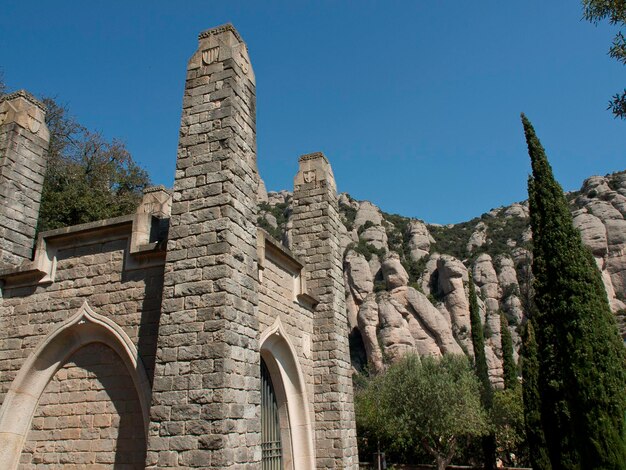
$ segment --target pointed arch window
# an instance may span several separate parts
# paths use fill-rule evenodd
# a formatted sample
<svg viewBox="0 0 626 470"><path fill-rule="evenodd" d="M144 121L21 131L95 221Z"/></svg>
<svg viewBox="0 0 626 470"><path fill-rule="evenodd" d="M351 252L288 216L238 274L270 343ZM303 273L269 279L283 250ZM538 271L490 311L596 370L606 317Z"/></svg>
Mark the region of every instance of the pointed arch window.
<svg viewBox="0 0 626 470"><path fill-rule="evenodd" d="M282 447L280 421L278 403L275 391L270 374L265 362L261 357L261 423L262 427L261 436L262 458L262 470L282 470Z"/></svg>

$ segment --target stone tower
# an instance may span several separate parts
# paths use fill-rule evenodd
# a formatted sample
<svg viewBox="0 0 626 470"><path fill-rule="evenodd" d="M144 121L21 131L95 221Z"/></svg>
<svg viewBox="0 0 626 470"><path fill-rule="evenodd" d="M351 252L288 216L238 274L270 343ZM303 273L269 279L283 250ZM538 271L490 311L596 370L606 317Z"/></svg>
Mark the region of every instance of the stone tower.
<svg viewBox="0 0 626 470"><path fill-rule="evenodd" d="M256 206L258 179L256 160L255 101L255 80L245 44L233 26L226 25L200 33L197 50L188 62L165 271L162 312L160 323L152 405L147 468L258 468L261 457L259 405L260 395L260 363L258 339L258 288Z"/></svg>
<svg viewBox="0 0 626 470"><path fill-rule="evenodd" d="M358 463L354 415L350 357L348 339L348 324L345 303L342 262L342 253L339 241L341 222L338 210L338 201L335 181L329 162L321 152L300 156L299 169L294 181L293 206L293 251L307 264L306 284L311 293L319 302L314 313L313 362L315 412L316 416L317 468L358 468Z"/></svg>
<svg viewBox="0 0 626 470"><path fill-rule="evenodd" d="M33 248L46 164L46 155L49 143L49 132L45 123L45 108L42 104L25 91L19 91L0 98L0 265L9 265L16 266L31 258Z"/></svg>

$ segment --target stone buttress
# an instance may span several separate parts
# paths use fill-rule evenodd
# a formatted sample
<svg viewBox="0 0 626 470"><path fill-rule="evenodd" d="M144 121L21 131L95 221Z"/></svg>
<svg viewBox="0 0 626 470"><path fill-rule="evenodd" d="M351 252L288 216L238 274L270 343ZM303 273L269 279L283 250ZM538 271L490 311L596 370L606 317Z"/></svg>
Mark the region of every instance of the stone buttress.
<svg viewBox="0 0 626 470"><path fill-rule="evenodd" d="M162 313L158 342L147 464L147 468L259 468L261 459L259 403L260 399L260 364L257 309L258 297L256 198L258 183L255 128L255 81L245 45L234 27L226 25L200 33L198 48L188 63L165 272Z"/></svg>
<svg viewBox="0 0 626 470"><path fill-rule="evenodd" d="M352 375L348 339L348 327L343 280L342 255L339 238L341 221L339 216L336 186L330 164L322 153L314 153L300 157L299 169L294 182L293 205L293 236L292 249L306 264L306 287L319 302L313 315L313 364L316 454L317 468L335 469L358 468L353 400Z"/></svg>
<svg viewBox="0 0 626 470"><path fill-rule="evenodd" d="M0 98L0 265L17 266L31 259L34 242L46 164L46 156L50 138L48 129L45 123L45 109L42 104L25 91L19 91Z"/></svg>

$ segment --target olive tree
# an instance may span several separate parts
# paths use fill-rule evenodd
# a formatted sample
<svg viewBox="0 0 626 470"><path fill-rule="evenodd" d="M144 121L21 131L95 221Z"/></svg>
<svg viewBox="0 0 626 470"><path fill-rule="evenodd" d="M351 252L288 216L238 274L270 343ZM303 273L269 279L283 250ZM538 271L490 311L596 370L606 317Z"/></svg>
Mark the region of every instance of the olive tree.
<svg viewBox="0 0 626 470"><path fill-rule="evenodd" d="M389 368L385 373L370 379L365 386L357 389L355 401L358 425L399 448L421 448L430 454L436 462L437 469L445 469L451 462L458 448L460 438L479 436L488 433L488 419L480 400L480 386L466 356L446 355L440 359L429 357L421 358L409 355Z"/></svg>

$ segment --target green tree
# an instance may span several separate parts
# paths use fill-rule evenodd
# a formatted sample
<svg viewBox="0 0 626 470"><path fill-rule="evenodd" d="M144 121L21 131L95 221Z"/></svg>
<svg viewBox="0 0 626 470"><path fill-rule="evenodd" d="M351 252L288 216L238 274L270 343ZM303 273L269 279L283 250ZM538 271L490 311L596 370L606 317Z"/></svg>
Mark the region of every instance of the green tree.
<svg viewBox="0 0 626 470"><path fill-rule="evenodd" d="M509 327L508 321L505 315L501 311L500 316L500 322L501 344L503 359L503 372L504 386L507 390L518 386L517 373L517 366L514 359L513 352L513 343Z"/></svg>
<svg viewBox="0 0 626 470"><path fill-rule="evenodd" d="M471 336L475 359L474 364L476 375L480 383L481 397L482 404L489 413L493 404L493 389L489 377L485 351L485 345L483 329L481 321L475 286L470 273L469 282L469 296L470 312ZM496 465L496 443L494 433L489 433L482 437L483 461L485 469L493 469Z"/></svg>
<svg viewBox="0 0 626 470"><path fill-rule="evenodd" d="M536 312L533 316L537 344L539 372L538 391L541 396L541 420L553 467L572 469L587 468L626 469L626 350L618 333L601 278L591 253L582 243L579 231L574 226L568 205L560 185L556 182L544 151L529 120L522 114L522 120L532 166L532 176L529 180L529 200L530 218L533 237L533 266Z"/></svg>
<svg viewBox="0 0 626 470"><path fill-rule="evenodd" d="M583 0L584 18L589 21L596 24L603 20L608 19L610 24L620 27L626 26L626 0ZM626 65L626 39L622 31L618 31L614 37L612 45L609 50L609 55L613 58ZM622 93L617 93L610 99L608 107L616 117L626 119L626 88Z"/></svg>
<svg viewBox="0 0 626 470"><path fill-rule="evenodd" d="M58 104L54 99L44 97L43 101L47 108L46 119L51 135L46 176L44 182L38 229L43 231L132 213L140 202L143 189L151 183L146 172L136 164L122 142L115 140L109 142L98 133L90 132L69 115L67 108Z"/></svg>
<svg viewBox="0 0 626 470"><path fill-rule="evenodd" d="M529 446L530 462L534 470L552 470L541 420L541 397L539 387L539 365L537 347L532 319L528 319L525 326L522 347L522 366L523 388L524 415L527 441Z"/></svg>
<svg viewBox="0 0 626 470"><path fill-rule="evenodd" d="M423 448L435 459L438 469L443 470L449 465L457 450L460 438L483 435L488 429L487 415L481 405L479 384L465 356L446 355L440 359L426 357L421 360L416 356L409 355L388 369L385 373L371 379L365 388L357 389L355 400L357 421L378 428L378 435L399 448Z"/></svg>
<svg viewBox="0 0 626 470"><path fill-rule="evenodd" d="M518 386L506 389L494 390L493 405L490 415L495 434L498 452L504 463L508 466L518 466L527 464L528 458L524 414L524 408L522 396L522 387Z"/></svg>

